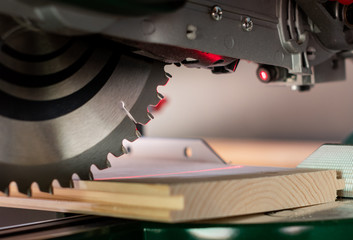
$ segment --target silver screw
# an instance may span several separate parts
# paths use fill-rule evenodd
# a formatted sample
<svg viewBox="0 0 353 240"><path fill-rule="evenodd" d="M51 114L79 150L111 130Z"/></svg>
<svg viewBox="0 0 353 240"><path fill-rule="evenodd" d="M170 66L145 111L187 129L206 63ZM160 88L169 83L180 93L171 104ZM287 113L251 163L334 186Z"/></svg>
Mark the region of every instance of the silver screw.
<svg viewBox="0 0 353 240"><path fill-rule="evenodd" d="M216 5L216 6L213 7L211 11L211 16L214 20L218 21L221 20L223 15L222 8Z"/></svg>
<svg viewBox="0 0 353 240"><path fill-rule="evenodd" d="M242 28L246 31L252 31L254 23L253 22L251 18L249 17L245 17L244 19L243 17L242 24Z"/></svg>

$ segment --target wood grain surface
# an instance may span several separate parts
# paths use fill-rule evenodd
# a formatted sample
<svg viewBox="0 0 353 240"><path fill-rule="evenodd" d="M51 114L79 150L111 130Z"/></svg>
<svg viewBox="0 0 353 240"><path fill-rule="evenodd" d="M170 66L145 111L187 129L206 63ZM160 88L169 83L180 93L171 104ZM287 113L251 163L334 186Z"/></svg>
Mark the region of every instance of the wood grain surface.
<svg viewBox="0 0 353 240"><path fill-rule="evenodd" d="M32 188L32 198L19 194L14 184L10 189L10 197L0 196L0 206L64 212L70 212L159 221L168 222L180 222L243 215L308 206L335 201L338 190L344 187L344 180L337 180L336 171L332 170L314 170L300 169L243 167L239 173L237 168L230 169L233 174L223 173L228 171L220 170L217 177L208 178L208 172L203 172L203 180L201 176L194 178L190 176L187 183L184 177L180 181L174 177L170 178L171 175L154 177L152 182L144 184L139 183L106 181L75 181L75 189L66 189L55 186L53 195L41 192L34 184ZM145 186L147 190L137 191ZM136 179L141 182L147 179ZM108 183L110 191L106 191Z"/></svg>

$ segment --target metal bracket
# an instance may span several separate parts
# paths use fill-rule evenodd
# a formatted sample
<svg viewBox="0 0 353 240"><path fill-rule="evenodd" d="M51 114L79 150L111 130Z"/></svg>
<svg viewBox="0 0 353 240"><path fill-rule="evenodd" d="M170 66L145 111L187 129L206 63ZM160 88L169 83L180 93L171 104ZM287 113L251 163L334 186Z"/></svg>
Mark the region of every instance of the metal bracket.
<svg viewBox="0 0 353 240"><path fill-rule="evenodd" d="M226 165L226 161L225 163L203 139L185 139L163 138L153 138L143 137L135 142L130 142L126 140L123 141L123 147L126 154L117 158L111 154L108 155L108 159L111 165L111 168L100 170L92 168L91 170L95 179L104 176L113 175L115 176L116 169L126 168L124 169L139 168L151 168L165 165L184 166L187 164L193 165L201 163L214 166L222 164Z"/></svg>
<svg viewBox="0 0 353 240"><path fill-rule="evenodd" d="M166 138L155 138L143 137L134 142L124 141L123 144L127 151L127 155L119 157L117 161L120 161L121 157L127 157L131 159L141 159L144 161L148 159L162 159L163 161L172 160L183 162L188 161L211 163L226 163L217 154L204 140L200 139L188 139Z"/></svg>

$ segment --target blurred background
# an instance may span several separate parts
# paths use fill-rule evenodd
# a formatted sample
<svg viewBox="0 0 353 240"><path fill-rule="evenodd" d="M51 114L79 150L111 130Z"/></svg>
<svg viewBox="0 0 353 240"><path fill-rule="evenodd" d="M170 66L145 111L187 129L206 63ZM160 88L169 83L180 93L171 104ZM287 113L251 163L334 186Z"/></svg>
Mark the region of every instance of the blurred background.
<svg viewBox="0 0 353 240"><path fill-rule="evenodd" d="M157 89L168 99L159 111L154 113L155 119L146 126L145 131L146 136L161 137L186 137L252 139L303 140L312 140L326 142L340 142L348 136L353 130L353 80L352 61L348 61L346 67L346 80L342 81L318 84L309 91L301 92L292 91L289 87L276 86L262 83L256 77L257 64L245 61L241 61L235 73L220 75L216 75L207 70L201 69L189 69L185 67L168 66L164 69L173 76L167 85Z"/></svg>

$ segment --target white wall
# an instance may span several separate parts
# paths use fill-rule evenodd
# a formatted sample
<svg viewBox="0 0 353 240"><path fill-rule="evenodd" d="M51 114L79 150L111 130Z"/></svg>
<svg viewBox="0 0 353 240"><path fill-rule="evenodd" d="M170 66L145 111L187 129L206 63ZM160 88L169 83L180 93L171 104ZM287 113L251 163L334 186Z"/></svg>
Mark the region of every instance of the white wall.
<svg viewBox="0 0 353 240"><path fill-rule="evenodd" d="M340 141L353 131L353 79L352 62L347 63L347 80L338 82L318 84L308 92L301 93L292 91L288 88L264 84L258 81L255 75L257 64L242 61L235 73L223 75L214 75L209 70L191 69L183 67L167 66L165 70L174 76L165 87L160 87L159 91L167 97L168 102L160 112L154 113L155 119L146 126L146 135L150 136L171 137L219 137L252 138L299 139L334 141Z"/></svg>

